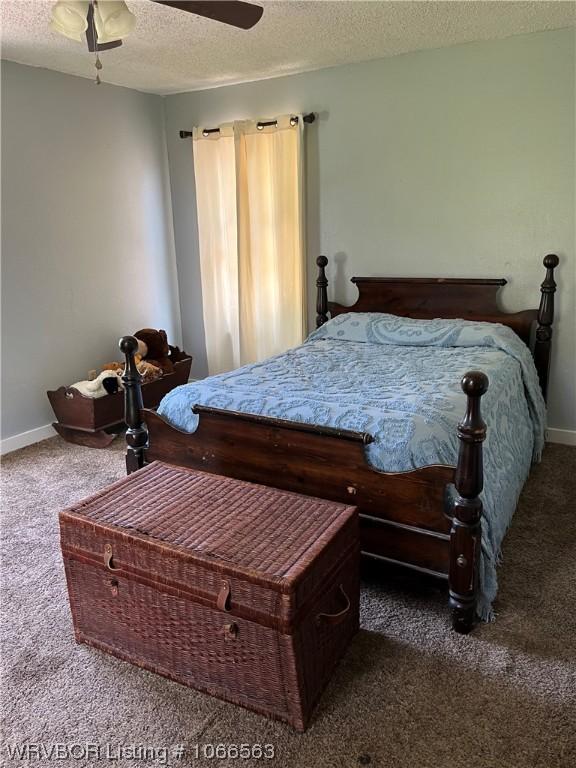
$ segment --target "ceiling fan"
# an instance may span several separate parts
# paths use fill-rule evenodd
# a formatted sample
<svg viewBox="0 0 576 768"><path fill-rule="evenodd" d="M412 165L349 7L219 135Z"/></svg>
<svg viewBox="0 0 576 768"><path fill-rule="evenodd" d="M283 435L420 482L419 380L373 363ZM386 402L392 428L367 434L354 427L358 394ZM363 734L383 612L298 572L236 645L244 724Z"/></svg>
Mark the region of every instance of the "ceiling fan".
<svg viewBox="0 0 576 768"><path fill-rule="evenodd" d="M136 19L127 6L124 0L57 0L52 10L51 28L69 38L80 41L85 33L89 51L96 52L118 47L135 26ZM242 29L250 29L259 21L263 13L263 7L239 0L150 0L158 4L171 7Z"/></svg>

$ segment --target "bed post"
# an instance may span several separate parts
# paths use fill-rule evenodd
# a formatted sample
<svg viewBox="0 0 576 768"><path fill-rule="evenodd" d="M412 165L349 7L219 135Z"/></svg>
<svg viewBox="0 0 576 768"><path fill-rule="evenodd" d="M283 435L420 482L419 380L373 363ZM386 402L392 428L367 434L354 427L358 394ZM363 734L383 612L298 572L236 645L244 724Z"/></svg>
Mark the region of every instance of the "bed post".
<svg viewBox="0 0 576 768"><path fill-rule="evenodd" d="M148 432L142 418L143 401L141 387L141 377L135 361L135 354L138 350L138 340L132 336L125 336L120 339L119 345L120 349L125 356L126 363L123 378L125 390L125 421L127 425L126 438L127 446L126 461L127 475L144 466L145 450L148 444Z"/></svg>
<svg viewBox="0 0 576 768"><path fill-rule="evenodd" d="M461 382L462 389L467 396L467 406L464 418L458 425L458 435L460 446L454 481L457 493L453 506L452 526L450 535L449 598L450 606L453 610L453 628L460 633L468 633L473 627L475 619L481 544L481 526L482 502L479 496L483 487L483 442L486 436L486 425L482 419L480 409L480 401L488 386L488 378L481 371L471 371L465 374Z"/></svg>
<svg viewBox="0 0 576 768"><path fill-rule="evenodd" d="M534 347L534 360L540 383L545 402L547 397L552 337L553 333L552 327L554 316L554 295L556 291L556 284L554 278L554 269L558 266L559 260L558 256L554 254L549 254L544 258L543 263L546 268L546 275L541 287L541 298L538 313L538 322Z"/></svg>
<svg viewBox="0 0 576 768"><path fill-rule="evenodd" d="M327 290L328 282L325 272L325 268L328 263L327 257L321 255L316 258L316 263L318 267L318 274L316 282L317 291L316 312L316 327L318 328L322 325L327 322L328 302Z"/></svg>

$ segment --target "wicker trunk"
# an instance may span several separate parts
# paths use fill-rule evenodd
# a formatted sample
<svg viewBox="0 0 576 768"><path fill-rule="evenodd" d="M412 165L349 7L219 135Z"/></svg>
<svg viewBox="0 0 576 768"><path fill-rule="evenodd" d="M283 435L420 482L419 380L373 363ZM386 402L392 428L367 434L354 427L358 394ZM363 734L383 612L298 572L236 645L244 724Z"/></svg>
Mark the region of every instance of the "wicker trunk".
<svg viewBox="0 0 576 768"><path fill-rule="evenodd" d="M61 541L76 639L177 681L304 729L315 705L334 668L358 628L359 572L358 522L356 508L156 462L60 514Z"/></svg>

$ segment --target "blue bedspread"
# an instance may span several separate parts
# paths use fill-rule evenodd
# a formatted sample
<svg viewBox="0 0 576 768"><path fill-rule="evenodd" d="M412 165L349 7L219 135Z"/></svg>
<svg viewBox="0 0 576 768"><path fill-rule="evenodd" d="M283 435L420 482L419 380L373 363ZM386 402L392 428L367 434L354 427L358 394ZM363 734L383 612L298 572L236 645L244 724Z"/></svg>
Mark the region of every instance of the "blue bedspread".
<svg viewBox="0 0 576 768"><path fill-rule="evenodd" d="M545 408L532 358L526 346L512 331L503 325L455 320L416 320L376 313L348 313L335 318L310 335L304 344L268 360L173 389L161 402L158 412L171 424L185 431L195 431L198 418L191 411L195 403L311 424L369 432L376 439L366 448L368 461L382 471L403 471L433 464L455 465L458 451L456 424L464 415L466 399L460 388L460 379L465 372L474 368L486 372L491 383L482 401L482 414L489 427L484 452L485 478L482 535L481 594L477 610L483 620L493 618L492 604L497 592L496 568L502 542L533 459L539 458L544 442Z"/></svg>

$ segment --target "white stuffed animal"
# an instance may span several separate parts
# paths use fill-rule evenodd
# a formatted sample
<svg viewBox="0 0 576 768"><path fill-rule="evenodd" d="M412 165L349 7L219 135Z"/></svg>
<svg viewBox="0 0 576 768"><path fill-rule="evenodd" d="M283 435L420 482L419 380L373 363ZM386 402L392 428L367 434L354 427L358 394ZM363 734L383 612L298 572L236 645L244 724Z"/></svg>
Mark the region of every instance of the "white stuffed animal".
<svg viewBox="0 0 576 768"><path fill-rule="evenodd" d="M109 394L113 394L124 388L121 376L116 372L112 370L105 370L93 380L84 380L71 385L76 390L86 397L95 398L99 398Z"/></svg>

